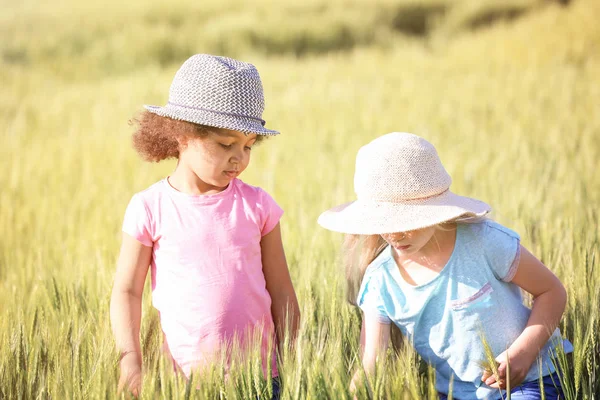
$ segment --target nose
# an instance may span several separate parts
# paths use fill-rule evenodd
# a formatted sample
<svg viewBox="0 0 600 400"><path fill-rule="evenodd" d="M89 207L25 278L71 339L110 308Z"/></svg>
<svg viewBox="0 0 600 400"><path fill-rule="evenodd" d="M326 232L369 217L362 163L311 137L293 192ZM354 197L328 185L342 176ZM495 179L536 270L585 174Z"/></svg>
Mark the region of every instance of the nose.
<svg viewBox="0 0 600 400"><path fill-rule="evenodd" d="M403 232L397 232L399 233L394 233L382 235L386 240L399 241L403 240L407 237L407 233Z"/></svg>
<svg viewBox="0 0 600 400"><path fill-rule="evenodd" d="M239 150L237 150L231 155L230 162L233 164L238 164L242 162L244 155L243 151Z"/></svg>
<svg viewBox="0 0 600 400"><path fill-rule="evenodd" d="M403 232L400 232L393 235L391 235L395 241L399 241L404 240L407 236L407 234Z"/></svg>

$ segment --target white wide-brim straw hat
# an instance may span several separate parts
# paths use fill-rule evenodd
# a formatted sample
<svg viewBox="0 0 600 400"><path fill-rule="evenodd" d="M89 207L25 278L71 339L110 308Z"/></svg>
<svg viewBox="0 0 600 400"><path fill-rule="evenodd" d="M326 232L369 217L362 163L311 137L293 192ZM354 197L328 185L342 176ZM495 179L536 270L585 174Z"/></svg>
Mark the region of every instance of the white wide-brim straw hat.
<svg viewBox="0 0 600 400"><path fill-rule="evenodd" d="M482 217L491 211L490 206L479 200L457 195L450 191L451 178L445 170L433 145L421 137L408 133L395 132L381 136L361 148L357 154L354 184L357 200L333 208L321 214L318 221L321 226L330 230L344 233L365 235L404 232L428 227L452 220Z"/></svg>
<svg viewBox="0 0 600 400"><path fill-rule="evenodd" d="M204 54L197 54L187 59L177 72L170 87L168 103L164 106L145 105L146 110L161 116L208 126L239 131L243 133L255 133L261 135L278 135L278 131L265 128L265 121L261 118L265 106L262 83L258 72L254 65L229 58Z"/></svg>

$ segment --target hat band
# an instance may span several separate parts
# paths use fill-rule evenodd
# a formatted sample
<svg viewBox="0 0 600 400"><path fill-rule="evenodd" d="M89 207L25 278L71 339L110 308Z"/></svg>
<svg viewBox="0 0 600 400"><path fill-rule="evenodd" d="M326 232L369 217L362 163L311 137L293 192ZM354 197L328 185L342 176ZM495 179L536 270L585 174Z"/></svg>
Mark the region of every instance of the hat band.
<svg viewBox="0 0 600 400"><path fill-rule="evenodd" d="M423 197L406 199L402 199L399 201L389 201L373 199L372 201L379 203L392 203L392 204L396 203L400 204L404 203L419 202L425 200L431 199L442 195L449 191L449 187L443 191L439 193L432 195Z"/></svg>
<svg viewBox="0 0 600 400"><path fill-rule="evenodd" d="M223 115L250 119L255 120L261 123L262 126L265 126L266 122L265 120L258 118L242 114L228 113L205 108L189 106L179 104L168 101L168 104L175 106L184 108L197 110L202 111L206 111L214 113Z"/></svg>

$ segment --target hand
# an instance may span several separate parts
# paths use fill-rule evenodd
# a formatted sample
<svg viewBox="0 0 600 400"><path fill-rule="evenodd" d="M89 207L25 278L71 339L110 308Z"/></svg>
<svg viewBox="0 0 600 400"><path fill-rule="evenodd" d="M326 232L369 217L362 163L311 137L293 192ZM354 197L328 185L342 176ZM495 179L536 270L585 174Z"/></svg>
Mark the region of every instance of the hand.
<svg viewBox="0 0 600 400"><path fill-rule="evenodd" d="M498 378L488 369L485 370L481 379L484 383L492 388L501 389L506 389L507 379L507 356L510 363L510 383L511 389L520 385L525 378L533 362L529 356L523 352L516 351L509 349L501 354L495 359L499 362L498 369ZM510 358L508 356L510 350Z"/></svg>
<svg viewBox="0 0 600 400"><path fill-rule="evenodd" d="M356 393L357 387L357 381L362 380L362 379L359 375L360 371L357 371L354 375L350 383L349 388L350 393L354 395Z"/></svg>
<svg viewBox="0 0 600 400"><path fill-rule="evenodd" d="M120 362L120 376L118 386L118 392L119 394L125 389L137 398L141 392L142 372L140 355L136 352L125 353Z"/></svg>
<svg viewBox="0 0 600 400"><path fill-rule="evenodd" d="M358 391L357 385L363 385L364 383L363 376L363 372L359 370L357 370L353 376L353 377L349 386L349 390L353 400L358 400L357 393L357 389Z"/></svg>

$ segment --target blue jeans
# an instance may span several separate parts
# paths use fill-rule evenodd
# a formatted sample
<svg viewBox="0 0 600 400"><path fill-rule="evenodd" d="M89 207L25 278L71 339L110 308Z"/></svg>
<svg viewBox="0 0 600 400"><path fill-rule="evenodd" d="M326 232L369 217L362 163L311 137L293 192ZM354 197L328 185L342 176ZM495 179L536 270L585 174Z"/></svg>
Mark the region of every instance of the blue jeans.
<svg viewBox="0 0 600 400"><path fill-rule="evenodd" d="M539 380L526 382L511 390L511 400L540 400L541 398ZM546 400L561 400L565 398L561 387L559 378L557 374L554 373L549 375L544 376L543 379L544 392ZM441 400L447 400L447 395L440 393L438 398Z"/></svg>
<svg viewBox="0 0 600 400"><path fill-rule="evenodd" d="M279 377L274 377L276 378L272 378L273 393L272 400L279 400L280 398L280 387L281 385Z"/></svg>
<svg viewBox="0 0 600 400"><path fill-rule="evenodd" d="M273 377L272 380L272 390L273 394L271 400L279 400L281 395L280 390L281 385L280 378L278 377ZM256 400L263 400L259 395Z"/></svg>

